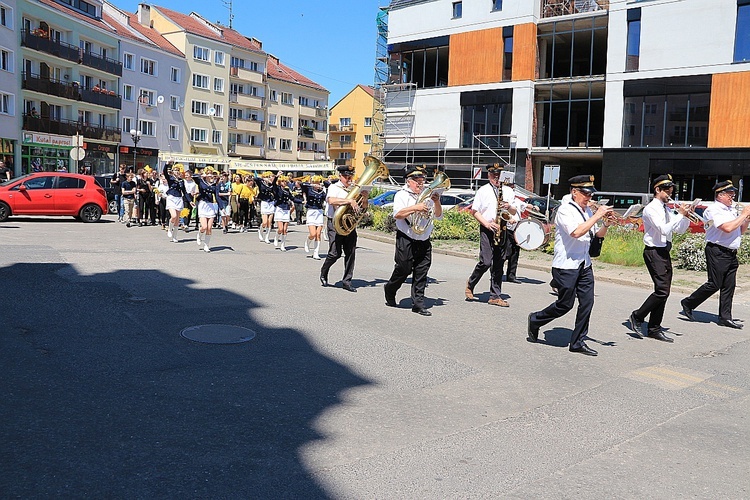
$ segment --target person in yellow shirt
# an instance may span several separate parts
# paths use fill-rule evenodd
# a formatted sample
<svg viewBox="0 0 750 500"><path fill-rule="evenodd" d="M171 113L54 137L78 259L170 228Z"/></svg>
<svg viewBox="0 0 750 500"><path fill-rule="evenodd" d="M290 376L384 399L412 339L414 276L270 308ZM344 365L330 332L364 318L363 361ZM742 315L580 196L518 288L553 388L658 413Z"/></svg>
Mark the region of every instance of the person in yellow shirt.
<svg viewBox="0 0 750 500"><path fill-rule="evenodd" d="M235 228L239 227L239 195L243 187L242 175L235 173L232 178L231 187L230 204L233 227Z"/></svg>
<svg viewBox="0 0 750 500"><path fill-rule="evenodd" d="M252 227L252 222L255 218L255 199L258 193L258 189L252 176L246 176L243 184L239 193L239 210L240 214L239 223L241 228L239 232L244 232Z"/></svg>

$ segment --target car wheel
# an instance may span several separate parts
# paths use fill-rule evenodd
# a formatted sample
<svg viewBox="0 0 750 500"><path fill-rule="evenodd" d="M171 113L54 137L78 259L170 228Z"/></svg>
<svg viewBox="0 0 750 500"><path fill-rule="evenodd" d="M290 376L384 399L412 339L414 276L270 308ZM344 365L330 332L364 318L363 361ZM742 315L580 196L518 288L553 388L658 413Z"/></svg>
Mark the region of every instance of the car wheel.
<svg viewBox="0 0 750 500"><path fill-rule="evenodd" d="M92 204L88 204L83 207L79 212L79 216L83 221L87 223L94 222L98 222L102 215L102 211L100 207L96 205Z"/></svg>
<svg viewBox="0 0 750 500"><path fill-rule="evenodd" d="M108 206L108 213L111 214L117 214L118 212L118 206L116 200L115 201L114 199L109 201Z"/></svg>
<svg viewBox="0 0 750 500"><path fill-rule="evenodd" d="M10 208L6 203L2 202L0 202L0 222L4 222L8 219L11 214L11 212Z"/></svg>

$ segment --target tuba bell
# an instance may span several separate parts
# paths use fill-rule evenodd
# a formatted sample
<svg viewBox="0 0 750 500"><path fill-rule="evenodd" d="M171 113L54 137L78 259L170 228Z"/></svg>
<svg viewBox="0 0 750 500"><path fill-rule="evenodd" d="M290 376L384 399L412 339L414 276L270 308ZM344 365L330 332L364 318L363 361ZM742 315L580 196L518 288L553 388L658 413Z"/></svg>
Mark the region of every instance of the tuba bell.
<svg viewBox="0 0 750 500"><path fill-rule="evenodd" d="M435 193L442 194L445 190L450 188L451 182L447 175L443 172L438 172L432 182L422 190L415 204L423 203L427 208L427 212L415 212L409 216L409 221L412 231L416 234L423 234L434 217L434 202L430 197Z"/></svg>
<svg viewBox="0 0 750 500"><path fill-rule="evenodd" d="M368 192L363 192L361 188L370 186L376 178L388 177L389 173L388 169L384 163L372 156L369 155L364 158L365 169L362 175L357 181L347 195L346 200L356 199L359 210L354 210L350 204L339 206L334 213L333 220L335 230L339 235L346 236L356 229L359 223L366 213L365 209L365 202L368 196Z"/></svg>

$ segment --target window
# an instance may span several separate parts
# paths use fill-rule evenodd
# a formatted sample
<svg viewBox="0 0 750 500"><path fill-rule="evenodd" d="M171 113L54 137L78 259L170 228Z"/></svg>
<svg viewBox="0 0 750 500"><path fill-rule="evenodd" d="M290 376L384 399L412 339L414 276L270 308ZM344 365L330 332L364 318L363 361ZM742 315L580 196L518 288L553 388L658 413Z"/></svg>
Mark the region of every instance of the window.
<svg viewBox="0 0 750 500"><path fill-rule="evenodd" d="M223 66L225 63L225 53L221 51L215 51L214 63Z"/></svg>
<svg viewBox="0 0 750 500"><path fill-rule="evenodd" d="M351 118L347 118L341 118L339 119L340 125L343 129L343 127L347 127L351 125Z"/></svg>
<svg viewBox="0 0 750 500"><path fill-rule="evenodd" d="M124 84L123 87L123 94L122 96L124 100L129 101L133 101L134 99L134 88L133 86L128 84Z"/></svg>
<svg viewBox="0 0 750 500"><path fill-rule="evenodd" d="M444 36L393 45L395 49L389 56L389 83L414 83L419 88L445 87L448 83L449 49L449 36Z"/></svg>
<svg viewBox="0 0 750 500"><path fill-rule="evenodd" d="M146 74L153 76L156 76L157 72L157 63L156 61L141 57L141 73Z"/></svg>
<svg viewBox="0 0 750 500"><path fill-rule="evenodd" d="M459 1L457 2L453 2L452 7L452 16L454 19L461 18L462 16L462 3L463 2Z"/></svg>
<svg viewBox="0 0 750 500"><path fill-rule="evenodd" d="M191 128L190 131L190 140L194 142L200 142L207 143L207 137L208 133L207 129Z"/></svg>
<svg viewBox="0 0 750 500"><path fill-rule="evenodd" d="M206 75L197 74L193 74L193 87L197 88L208 89L209 87L209 77Z"/></svg>
<svg viewBox="0 0 750 500"><path fill-rule="evenodd" d="M275 150L276 148L276 138L274 137L269 137L268 140L268 148L272 150Z"/></svg>
<svg viewBox="0 0 750 500"><path fill-rule="evenodd" d="M307 97L300 96L299 99L299 105L301 106L305 106L310 107L309 100Z"/></svg>
<svg viewBox="0 0 750 500"><path fill-rule="evenodd" d="M502 10L502 0L493 0L492 3L492 11L498 11Z"/></svg>
<svg viewBox="0 0 750 500"><path fill-rule="evenodd" d="M140 89L140 99L141 103L150 106L154 106L156 99L156 94L154 90Z"/></svg>
<svg viewBox="0 0 750 500"><path fill-rule="evenodd" d="M179 140L179 129L178 125L173 124L169 124L169 139L172 140Z"/></svg>
<svg viewBox="0 0 750 500"><path fill-rule="evenodd" d="M367 127L371 127L372 125L372 118L370 117L365 117L364 120L364 126Z"/></svg>
<svg viewBox="0 0 750 500"><path fill-rule="evenodd" d="M292 128L293 126L293 121L291 117L283 116L281 116L281 120L280 125L283 128Z"/></svg>
<svg viewBox="0 0 750 500"><path fill-rule="evenodd" d="M276 90L270 90L270 97L271 101L276 102L278 102L278 96Z"/></svg>
<svg viewBox="0 0 750 500"><path fill-rule="evenodd" d="M3 71L13 72L13 53L5 49L0 49L0 69L5 70Z"/></svg>
<svg viewBox="0 0 750 500"><path fill-rule="evenodd" d="M604 101L605 87L604 82L580 82L571 84L566 83L553 85L540 89L537 93L537 114L542 117L538 119L537 130L537 145L543 147L583 147L590 148L601 147L603 143L604 115ZM501 134L509 133L502 129Z"/></svg>
<svg viewBox="0 0 750 500"><path fill-rule="evenodd" d="M221 144L222 142L222 131L220 130L214 130L216 129L212 130L212 143L217 144Z"/></svg>
<svg viewBox="0 0 750 500"><path fill-rule="evenodd" d="M155 122L146 120L139 120L139 130L141 131L142 135L151 137L155 136Z"/></svg>
<svg viewBox="0 0 750 500"><path fill-rule="evenodd" d="M214 83L213 88L215 92L224 92L224 79L215 77L214 79Z"/></svg>
<svg viewBox="0 0 750 500"><path fill-rule="evenodd" d="M638 71L639 67L640 42L641 22L641 8L636 8L627 10L627 37L626 60L626 71Z"/></svg>
<svg viewBox="0 0 750 500"><path fill-rule="evenodd" d="M202 101L192 100L191 106L192 114L203 115L208 115L208 102Z"/></svg>
<svg viewBox="0 0 750 500"><path fill-rule="evenodd" d="M5 5L0 5L0 25L4 26L12 30L13 28L13 10Z"/></svg>
<svg viewBox="0 0 750 500"><path fill-rule="evenodd" d="M293 105L293 95L290 93L282 92L281 97L281 103L284 104L289 105Z"/></svg>
<svg viewBox="0 0 750 500"><path fill-rule="evenodd" d="M179 111L179 103L180 101L178 96L170 96L170 110L173 111Z"/></svg>
<svg viewBox="0 0 750 500"><path fill-rule="evenodd" d="M223 118L223 105L215 102L214 107L215 113L215 117L219 118Z"/></svg>
<svg viewBox="0 0 750 500"><path fill-rule="evenodd" d="M60 176L58 179L56 189L80 189L84 188L86 180L72 177Z"/></svg>
<svg viewBox="0 0 750 500"><path fill-rule="evenodd" d="M133 119L129 117L123 117L122 122L122 129L123 133L129 133L131 129L133 129L132 123Z"/></svg>
<svg viewBox="0 0 750 500"><path fill-rule="evenodd" d="M364 135L364 144L371 144L372 140L372 135Z"/></svg>
<svg viewBox="0 0 750 500"><path fill-rule="evenodd" d="M512 114L512 90L492 90L490 91L466 92L460 97L461 113L461 148L471 148L474 134L485 134L482 140L490 149L500 149L510 147L510 138L502 134L510 134Z"/></svg>
<svg viewBox="0 0 750 500"><path fill-rule="evenodd" d="M257 62L252 61L248 64L247 68L252 71L257 72L262 72L262 68L261 67Z"/></svg>
<svg viewBox="0 0 750 500"><path fill-rule="evenodd" d="M243 68L245 67L245 63L244 59L239 58L232 56L230 59L230 66L232 67L239 68Z"/></svg>
<svg viewBox="0 0 750 500"><path fill-rule="evenodd" d="M502 81L512 81L513 50L513 38L514 30L513 26L507 26L503 28L503 66Z"/></svg>
<svg viewBox="0 0 750 500"><path fill-rule="evenodd" d="M734 62L743 62L750 61L750 0L738 0L735 40L734 55Z"/></svg>
<svg viewBox="0 0 750 500"><path fill-rule="evenodd" d="M14 115L14 96L10 94L0 93L0 114Z"/></svg>
<svg viewBox="0 0 750 500"><path fill-rule="evenodd" d="M124 53L123 56L123 68L129 70L134 70L134 60L135 56L132 54L128 53Z"/></svg>
<svg viewBox="0 0 750 500"><path fill-rule="evenodd" d="M289 139L280 139L280 149L284 151L291 151L292 147L292 141Z"/></svg>
<svg viewBox="0 0 750 500"><path fill-rule="evenodd" d="M174 82L175 83L180 83L181 79L180 69L175 67L171 67L170 76L170 81Z"/></svg>
<svg viewBox="0 0 750 500"><path fill-rule="evenodd" d="M275 114L269 114L269 117L268 122L269 126L276 126L277 122L277 115Z"/></svg>
<svg viewBox="0 0 750 500"><path fill-rule="evenodd" d="M196 45L194 48L194 59L202 61L209 61L209 57L210 51L208 48L202 47Z"/></svg>

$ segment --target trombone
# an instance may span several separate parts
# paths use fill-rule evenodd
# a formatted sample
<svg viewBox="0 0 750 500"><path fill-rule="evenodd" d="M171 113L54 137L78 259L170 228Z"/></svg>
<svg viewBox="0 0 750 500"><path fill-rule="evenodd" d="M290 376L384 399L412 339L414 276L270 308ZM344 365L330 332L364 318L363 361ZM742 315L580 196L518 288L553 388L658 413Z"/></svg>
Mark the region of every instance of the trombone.
<svg viewBox="0 0 750 500"><path fill-rule="evenodd" d="M686 216L692 223L699 224L706 224L707 220L695 212L696 206L703 200L700 198L695 198L692 202L688 203L682 203L674 201L671 197L668 197L667 202L673 202L676 209L678 205L688 210Z"/></svg>

